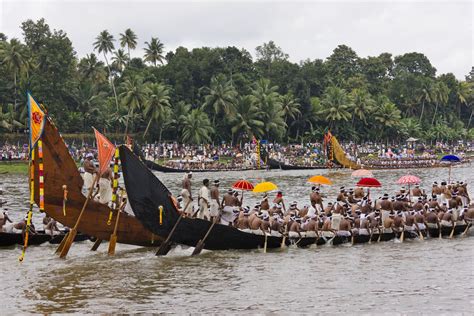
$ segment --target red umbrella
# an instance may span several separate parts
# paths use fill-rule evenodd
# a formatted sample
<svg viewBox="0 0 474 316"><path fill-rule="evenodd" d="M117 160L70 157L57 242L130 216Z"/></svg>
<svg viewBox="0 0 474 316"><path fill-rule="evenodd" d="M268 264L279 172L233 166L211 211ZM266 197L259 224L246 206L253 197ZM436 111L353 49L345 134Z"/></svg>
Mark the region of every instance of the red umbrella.
<svg viewBox="0 0 474 316"><path fill-rule="evenodd" d="M359 181L356 185L356 186L361 187L365 187L369 188L374 187L381 187L381 183L375 178L363 178L359 180ZM368 198L370 195L370 189L368 189Z"/></svg>
<svg viewBox="0 0 474 316"><path fill-rule="evenodd" d="M375 178L362 178L356 185L356 186L363 187L381 187L381 183Z"/></svg>
<svg viewBox="0 0 474 316"><path fill-rule="evenodd" d="M252 191L254 188L253 184L246 180L239 180L232 185L232 188L239 190L246 191ZM243 199L243 191L241 197L241 203Z"/></svg>
<svg viewBox="0 0 474 316"><path fill-rule="evenodd" d="M236 182L232 185L232 188L244 191L251 191L255 188L254 187L249 181L245 180L240 180Z"/></svg>

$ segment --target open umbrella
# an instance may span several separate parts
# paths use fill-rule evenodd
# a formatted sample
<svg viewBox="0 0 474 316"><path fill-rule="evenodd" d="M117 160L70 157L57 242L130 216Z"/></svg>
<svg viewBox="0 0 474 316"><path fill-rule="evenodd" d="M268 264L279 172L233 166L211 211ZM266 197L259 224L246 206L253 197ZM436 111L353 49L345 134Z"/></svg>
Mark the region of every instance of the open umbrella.
<svg viewBox="0 0 474 316"><path fill-rule="evenodd" d="M274 183L270 182L261 182L256 185L252 191L255 193L260 193L267 192L271 191L279 189L278 188Z"/></svg>
<svg viewBox="0 0 474 316"><path fill-rule="evenodd" d="M361 179L357 182L356 186L361 187L367 187L368 189L368 199L370 196L370 188L373 187L381 187L381 183L375 178L371 177L366 177Z"/></svg>
<svg viewBox="0 0 474 316"><path fill-rule="evenodd" d="M354 177L358 178L369 177L373 177L373 173L369 170L365 169L359 169L352 172L351 176Z"/></svg>
<svg viewBox="0 0 474 316"><path fill-rule="evenodd" d="M448 183L450 182L451 172L452 164L456 162L460 162L461 161L460 157L459 157L455 155L450 154L448 155L443 156L440 160L444 162L449 162L449 176Z"/></svg>
<svg viewBox="0 0 474 316"><path fill-rule="evenodd" d="M321 175L317 175L308 179L307 182L316 184L321 185L332 185L332 181L329 179Z"/></svg>
<svg viewBox="0 0 474 316"><path fill-rule="evenodd" d="M406 176L402 176L399 180L398 178L397 184L408 185L408 189L409 201L411 204L411 190L410 186L413 184L418 184L421 182L420 178L417 177L412 175L404 175Z"/></svg>
<svg viewBox="0 0 474 316"><path fill-rule="evenodd" d="M251 191L255 188L254 187L249 181L245 180L240 180L236 182L232 185L232 188L239 190L246 191Z"/></svg>
<svg viewBox="0 0 474 316"><path fill-rule="evenodd" d="M252 191L254 188L253 184L246 180L240 180L236 182L232 185L233 190L234 189L241 190L242 192L241 199L241 203L243 199L243 191Z"/></svg>

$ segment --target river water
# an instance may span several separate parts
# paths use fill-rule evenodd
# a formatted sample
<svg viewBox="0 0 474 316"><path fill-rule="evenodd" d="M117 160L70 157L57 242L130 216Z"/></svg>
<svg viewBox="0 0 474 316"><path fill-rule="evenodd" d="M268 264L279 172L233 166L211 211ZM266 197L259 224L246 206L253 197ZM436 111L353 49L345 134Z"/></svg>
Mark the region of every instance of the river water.
<svg viewBox="0 0 474 316"><path fill-rule="evenodd" d="M2 269L0 288L0 314L37 313L221 313L272 313L281 314L324 313L337 314L424 313L429 314L474 313L474 237L468 238L400 242L396 241L359 245L326 246L303 249L291 248L271 251L265 254L261 250L247 251L204 251L199 257L190 257L193 248L176 247L165 257L159 258L153 255L157 250L118 244L116 256L108 258L106 243L96 252L88 251L93 244L88 241L73 245L66 260L62 260L53 255L56 246L48 244L28 248L26 258L22 264L18 263L19 247L0 249L0 265ZM357 180L350 177L351 170L327 171L259 171L193 174L193 191L195 195L204 177L220 180L222 191L242 177L254 182L265 180L275 182L283 192L287 201L298 200L300 205L308 201L309 187L305 179L316 174L323 174L332 179L335 184L322 190L332 200L340 186L353 187ZM395 183L398 178L408 172L422 178L422 187L430 189L432 182L448 178L447 168L373 171L383 185L382 189L375 189L370 192L375 198L386 192L394 193L399 187ZM0 175L0 186L4 188L10 214L18 220L27 208L27 182L24 176ZM470 195L473 196L474 172L472 164L452 168L452 178L470 182ZM177 193L182 174L157 174L173 193ZM243 200L253 203L259 197L247 192ZM42 216L35 212L34 221L39 225Z"/></svg>

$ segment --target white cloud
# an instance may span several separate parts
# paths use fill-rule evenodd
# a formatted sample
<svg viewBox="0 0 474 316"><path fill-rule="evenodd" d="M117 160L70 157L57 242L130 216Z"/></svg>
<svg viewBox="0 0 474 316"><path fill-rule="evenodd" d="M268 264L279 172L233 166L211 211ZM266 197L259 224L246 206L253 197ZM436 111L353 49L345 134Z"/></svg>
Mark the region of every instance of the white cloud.
<svg viewBox="0 0 474 316"><path fill-rule="evenodd" d="M273 39L289 55L291 60L297 62L303 59L327 58L338 44L348 44L362 57L388 52L396 55L414 51L425 53L440 73L452 72L462 80L473 65L473 5L471 1L454 2L450 1L380 1L338 1L334 2L312 1L169 1L88 1L0 0L0 31L11 37L22 37L19 26L23 20L44 17L52 28L62 29L68 33L79 56L83 56L91 51L94 39L101 30L107 29L118 38L118 34L130 26L139 36L140 47L153 36L159 37L165 44L167 50L172 50L179 46L193 47L200 46L224 46L231 45L245 48L253 53L256 46ZM133 53L137 56L143 53L138 50Z"/></svg>

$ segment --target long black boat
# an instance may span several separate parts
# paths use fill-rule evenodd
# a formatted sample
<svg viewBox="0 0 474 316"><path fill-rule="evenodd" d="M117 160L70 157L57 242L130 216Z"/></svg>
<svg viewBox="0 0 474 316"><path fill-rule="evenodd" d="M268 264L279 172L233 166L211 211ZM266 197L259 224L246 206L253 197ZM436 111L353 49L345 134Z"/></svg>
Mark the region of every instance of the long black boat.
<svg viewBox="0 0 474 316"><path fill-rule="evenodd" d="M138 220L149 230L155 234L167 238L180 215L171 199L171 194L164 184L125 146L120 146L120 156L127 193L131 206ZM216 224L207 238L204 247L205 249L214 250L239 249L254 249L264 247L265 241L265 236L244 232L236 228L219 224ZM171 238L172 242L194 247L210 228L212 222L195 218L182 218ZM267 236L267 248L276 248L281 247L282 237L272 236ZM305 245L305 239L300 242ZM160 222L160 208L162 221Z"/></svg>

